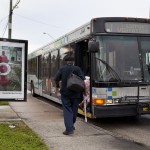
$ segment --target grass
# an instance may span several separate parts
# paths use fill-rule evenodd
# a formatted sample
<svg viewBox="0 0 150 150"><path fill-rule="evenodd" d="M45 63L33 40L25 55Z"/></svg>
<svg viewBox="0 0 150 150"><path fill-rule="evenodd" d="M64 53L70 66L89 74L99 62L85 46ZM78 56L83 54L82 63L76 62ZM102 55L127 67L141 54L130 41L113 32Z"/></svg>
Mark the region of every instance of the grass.
<svg viewBox="0 0 150 150"><path fill-rule="evenodd" d="M48 150L47 146L44 143L29 127L21 121L18 122L8 123L0 123L0 150ZM11 128L8 126L12 125L16 127L15 128Z"/></svg>
<svg viewBox="0 0 150 150"><path fill-rule="evenodd" d="M0 106L3 105L8 105L10 104L6 101L0 101Z"/></svg>

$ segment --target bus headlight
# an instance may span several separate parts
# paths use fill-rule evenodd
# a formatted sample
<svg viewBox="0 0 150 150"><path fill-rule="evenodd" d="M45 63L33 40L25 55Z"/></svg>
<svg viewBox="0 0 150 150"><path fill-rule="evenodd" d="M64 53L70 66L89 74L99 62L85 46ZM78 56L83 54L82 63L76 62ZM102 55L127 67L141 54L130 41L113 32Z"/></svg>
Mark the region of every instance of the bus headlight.
<svg viewBox="0 0 150 150"><path fill-rule="evenodd" d="M112 104L113 102L113 100L111 99L107 99L106 102L106 104Z"/></svg>

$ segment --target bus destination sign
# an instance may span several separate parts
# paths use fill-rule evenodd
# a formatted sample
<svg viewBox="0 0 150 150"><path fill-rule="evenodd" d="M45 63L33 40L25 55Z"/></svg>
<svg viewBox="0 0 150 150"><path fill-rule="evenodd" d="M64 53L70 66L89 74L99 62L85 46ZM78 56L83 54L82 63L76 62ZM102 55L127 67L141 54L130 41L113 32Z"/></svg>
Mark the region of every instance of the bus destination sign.
<svg viewBox="0 0 150 150"><path fill-rule="evenodd" d="M105 28L106 32L113 33L135 33L146 34L150 34L150 24L146 23L142 23L128 22L106 22L105 24Z"/></svg>

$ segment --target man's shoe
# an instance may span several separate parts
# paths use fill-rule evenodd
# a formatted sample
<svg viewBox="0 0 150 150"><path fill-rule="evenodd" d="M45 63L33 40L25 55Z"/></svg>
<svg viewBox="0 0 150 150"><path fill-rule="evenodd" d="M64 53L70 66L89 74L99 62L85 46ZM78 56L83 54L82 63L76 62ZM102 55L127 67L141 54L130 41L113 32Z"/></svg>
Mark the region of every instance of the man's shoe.
<svg viewBox="0 0 150 150"><path fill-rule="evenodd" d="M75 130L75 127L73 125L73 130Z"/></svg>
<svg viewBox="0 0 150 150"><path fill-rule="evenodd" d="M73 132L64 131L63 134L66 135L71 135L75 132L71 131Z"/></svg>

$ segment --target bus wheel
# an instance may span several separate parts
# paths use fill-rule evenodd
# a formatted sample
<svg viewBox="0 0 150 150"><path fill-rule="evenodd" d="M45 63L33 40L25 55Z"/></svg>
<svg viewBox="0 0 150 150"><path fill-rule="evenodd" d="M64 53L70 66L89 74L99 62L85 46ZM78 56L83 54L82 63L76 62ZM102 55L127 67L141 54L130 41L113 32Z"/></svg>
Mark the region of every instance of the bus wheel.
<svg viewBox="0 0 150 150"><path fill-rule="evenodd" d="M31 94L34 98L36 95L34 91L34 86L32 81L31 84Z"/></svg>

